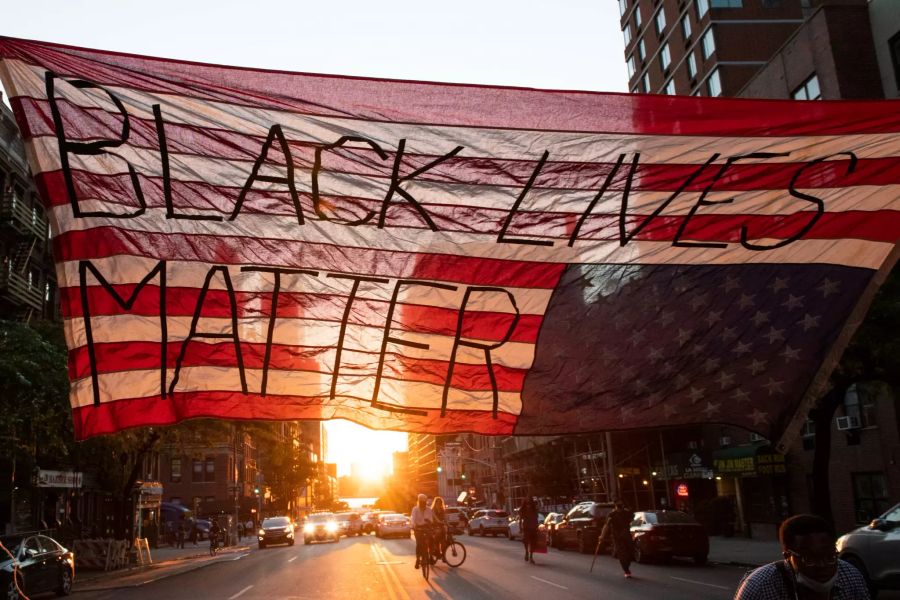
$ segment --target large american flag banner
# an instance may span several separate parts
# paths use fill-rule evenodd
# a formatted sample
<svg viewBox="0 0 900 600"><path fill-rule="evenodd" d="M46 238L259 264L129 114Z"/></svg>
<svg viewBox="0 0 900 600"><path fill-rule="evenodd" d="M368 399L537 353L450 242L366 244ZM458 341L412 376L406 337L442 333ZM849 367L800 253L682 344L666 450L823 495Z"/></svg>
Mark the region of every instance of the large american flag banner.
<svg viewBox="0 0 900 600"><path fill-rule="evenodd" d="M68 344L72 409L78 438L203 416L239 419L345 418L376 428L438 433L555 434L709 422L735 424L787 441L824 385L880 281L894 264L900 228L900 103L767 101L586 93L327 76L207 65L0 37L0 72L27 145L31 168L49 212Z"/></svg>

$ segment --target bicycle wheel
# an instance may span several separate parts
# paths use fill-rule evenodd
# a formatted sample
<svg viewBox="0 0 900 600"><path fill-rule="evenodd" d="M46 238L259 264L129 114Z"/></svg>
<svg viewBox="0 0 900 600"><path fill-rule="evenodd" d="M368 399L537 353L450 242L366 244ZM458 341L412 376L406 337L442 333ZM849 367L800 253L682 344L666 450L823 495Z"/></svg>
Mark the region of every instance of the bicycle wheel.
<svg viewBox="0 0 900 600"><path fill-rule="evenodd" d="M444 559L447 565L453 568L459 567L465 561L467 553L465 546L461 543L453 540L446 548L444 552Z"/></svg>
<svg viewBox="0 0 900 600"><path fill-rule="evenodd" d="M423 577L427 581L429 577L429 572L431 564L431 560L430 553L426 551L420 558L420 567Z"/></svg>

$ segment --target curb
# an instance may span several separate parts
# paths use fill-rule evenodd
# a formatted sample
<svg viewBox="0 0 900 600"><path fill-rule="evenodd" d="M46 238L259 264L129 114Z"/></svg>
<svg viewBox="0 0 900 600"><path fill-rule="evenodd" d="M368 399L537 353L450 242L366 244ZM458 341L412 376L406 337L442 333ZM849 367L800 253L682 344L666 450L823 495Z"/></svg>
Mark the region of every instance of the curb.
<svg viewBox="0 0 900 600"><path fill-rule="evenodd" d="M73 586L72 593L107 591L140 587L150 582L193 571L215 563L221 562L210 556L206 553L181 557L150 565L133 566L127 569L111 572L109 576L105 574L88 579L85 586ZM132 576L141 573L151 573L155 570L161 570L159 574L147 581L129 582L121 582L117 585L116 580ZM234 554L251 550L249 546L242 546L220 551L216 555L223 555ZM192 564L188 561L194 561L201 558L209 559ZM165 567L174 567L169 573L165 571Z"/></svg>

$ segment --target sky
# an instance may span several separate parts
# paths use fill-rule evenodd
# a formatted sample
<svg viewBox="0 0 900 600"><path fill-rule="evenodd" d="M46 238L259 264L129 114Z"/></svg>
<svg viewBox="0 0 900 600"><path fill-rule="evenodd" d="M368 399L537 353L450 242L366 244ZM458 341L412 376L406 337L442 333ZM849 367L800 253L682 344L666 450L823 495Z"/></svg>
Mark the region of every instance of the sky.
<svg viewBox="0 0 900 600"><path fill-rule="evenodd" d="M0 0L1 35L117 51L212 63L315 73L572 90L627 92L627 77L617 3L613 0L558 0L553 3L524 0L456 0L442 3L417 0L332 0L328 2L160 0L145 3L131 0ZM337 462L340 475L349 474L352 462L358 462L363 472L382 473L390 470L392 451L406 449L405 433L372 432L349 422L329 422L329 462Z"/></svg>

